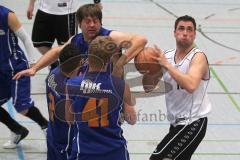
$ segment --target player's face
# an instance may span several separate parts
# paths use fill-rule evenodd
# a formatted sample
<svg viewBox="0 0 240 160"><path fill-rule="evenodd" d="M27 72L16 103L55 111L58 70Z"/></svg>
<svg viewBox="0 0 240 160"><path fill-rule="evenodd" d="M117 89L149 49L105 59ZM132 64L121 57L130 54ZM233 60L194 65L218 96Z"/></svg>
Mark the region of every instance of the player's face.
<svg viewBox="0 0 240 160"><path fill-rule="evenodd" d="M180 21L177 26L175 32L174 30L174 35L176 39L176 42L178 47L187 48L192 46L196 36L196 31L195 31L193 23L189 21Z"/></svg>
<svg viewBox="0 0 240 160"><path fill-rule="evenodd" d="M80 25L80 27L84 36L84 38L86 41L90 41L94 39L97 35L101 27L101 23L99 19L96 17L92 17L88 16L90 17L85 17L82 21Z"/></svg>

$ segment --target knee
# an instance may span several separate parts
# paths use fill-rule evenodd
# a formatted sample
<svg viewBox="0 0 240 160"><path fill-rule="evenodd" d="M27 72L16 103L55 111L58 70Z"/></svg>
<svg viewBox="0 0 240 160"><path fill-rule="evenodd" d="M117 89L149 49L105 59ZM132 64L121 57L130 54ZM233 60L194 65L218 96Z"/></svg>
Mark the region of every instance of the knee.
<svg viewBox="0 0 240 160"><path fill-rule="evenodd" d="M25 110L18 112L21 114L25 116L26 116L27 112L28 114L29 109L25 109Z"/></svg>

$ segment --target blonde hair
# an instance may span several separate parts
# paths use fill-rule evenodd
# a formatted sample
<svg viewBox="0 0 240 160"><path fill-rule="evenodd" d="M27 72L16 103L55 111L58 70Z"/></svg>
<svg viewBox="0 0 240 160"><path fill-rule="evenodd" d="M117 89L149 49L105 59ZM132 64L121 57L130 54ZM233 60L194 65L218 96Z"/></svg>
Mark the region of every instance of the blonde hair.
<svg viewBox="0 0 240 160"><path fill-rule="evenodd" d="M111 37L107 36L98 36L90 43L89 48L88 59L89 65L90 65L94 67L100 67L98 68L105 66L108 62L109 64L110 60L114 53L116 53L117 49L117 45L114 42Z"/></svg>

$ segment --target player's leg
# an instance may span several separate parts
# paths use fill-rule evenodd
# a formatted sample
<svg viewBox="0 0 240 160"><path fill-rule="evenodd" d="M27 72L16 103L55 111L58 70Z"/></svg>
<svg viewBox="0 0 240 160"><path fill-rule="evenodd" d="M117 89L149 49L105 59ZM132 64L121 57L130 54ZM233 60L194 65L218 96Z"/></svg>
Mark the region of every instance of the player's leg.
<svg viewBox="0 0 240 160"><path fill-rule="evenodd" d="M189 144L182 153L177 156L179 157L176 157L176 160L189 159L191 159L192 156L195 151L205 136L206 131L207 127L207 120L208 122L207 118L201 118L200 120L196 121L191 124L191 128L188 132L188 133L192 133L190 132L197 133ZM198 132L192 132L194 131L198 131Z"/></svg>
<svg viewBox="0 0 240 160"><path fill-rule="evenodd" d="M205 135L207 123L207 118L202 118L196 121L195 121L189 125L184 125L186 126L179 125L175 127L171 125L170 131L159 144L156 149L152 154L150 158L150 160L155 160L172 159L181 160L182 158L185 160L190 160L193 153L202 140Z"/></svg>
<svg viewBox="0 0 240 160"><path fill-rule="evenodd" d="M44 54L52 47L55 38L51 35L54 31L53 26L54 22L54 18L53 16L42 11L38 10L34 21L32 33L32 39L34 47L35 47L42 53L40 54Z"/></svg>
<svg viewBox="0 0 240 160"><path fill-rule="evenodd" d="M77 28L78 28L76 20L76 13L73 13L65 15L60 15L56 16L56 23L54 25L54 31L55 36L57 39L58 45L62 45L68 41L73 35L77 34Z"/></svg>
<svg viewBox="0 0 240 160"><path fill-rule="evenodd" d="M35 20L33 26L32 35L32 39L34 47L38 49L39 52L43 55L48 51L51 49L55 39L54 30L55 19L54 15L49 14L42 11L38 10L36 14Z"/></svg>
<svg viewBox="0 0 240 160"><path fill-rule="evenodd" d="M47 137L47 160L67 160L67 156L66 152L62 151L59 151L55 145L53 143L49 137Z"/></svg>
<svg viewBox="0 0 240 160"><path fill-rule="evenodd" d="M30 77L23 77L16 81L12 81L12 86L11 84L12 90L12 92L13 104L16 110L20 113L36 122L43 130L47 128L48 122L43 116L40 112L38 108L34 106L34 102L32 100L30 96L31 93L30 88Z"/></svg>
<svg viewBox="0 0 240 160"><path fill-rule="evenodd" d="M11 136L10 140L3 145L3 148L8 149L12 149L16 148L17 144L28 135L29 131L24 127L22 126L12 118L9 114L4 108L0 107L0 121L6 125L11 131Z"/></svg>
<svg viewBox="0 0 240 160"><path fill-rule="evenodd" d="M80 154L76 157L74 158L76 159L68 159L71 160L130 160L128 151L126 147L127 146L122 146L124 147L119 148L108 153L98 154L94 155L96 154Z"/></svg>
<svg viewBox="0 0 240 160"><path fill-rule="evenodd" d="M5 75L1 74L0 79L0 91L1 89L0 96L0 122L1 122L7 126L11 131L12 132L11 136L11 140L10 140L2 146L7 149L9 149L16 148L16 144L17 144L24 138L28 135L28 130L17 122L18 121L15 121L5 109L1 107L2 105L3 104L9 100L11 96L11 77L10 77L7 75Z"/></svg>

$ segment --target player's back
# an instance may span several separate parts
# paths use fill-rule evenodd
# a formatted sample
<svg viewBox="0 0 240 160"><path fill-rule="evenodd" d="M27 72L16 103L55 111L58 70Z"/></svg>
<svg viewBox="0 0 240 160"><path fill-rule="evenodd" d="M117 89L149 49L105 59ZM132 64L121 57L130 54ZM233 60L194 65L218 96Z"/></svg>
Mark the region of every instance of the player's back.
<svg viewBox="0 0 240 160"><path fill-rule="evenodd" d="M68 78L63 75L60 70L59 67L58 67L51 71L46 80L47 101L48 105L49 117L49 122L48 126L47 135L48 143L50 143L59 150L64 150L69 148L71 144L71 140L73 136L72 130L68 123L65 120L65 97L66 99L65 92L65 82L66 82Z"/></svg>
<svg viewBox="0 0 240 160"><path fill-rule="evenodd" d="M74 131L75 139L73 143L73 152L83 154L101 154L113 151L124 146L127 143L122 134L122 130L120 126L119 118L123 103L122 96L123 98L125 82L119 78L111 76L106 72L90 72L82 76L70 79L67 84L68 86L69 96L73 101L73 108L76 114L75 119Z"/></svg>

